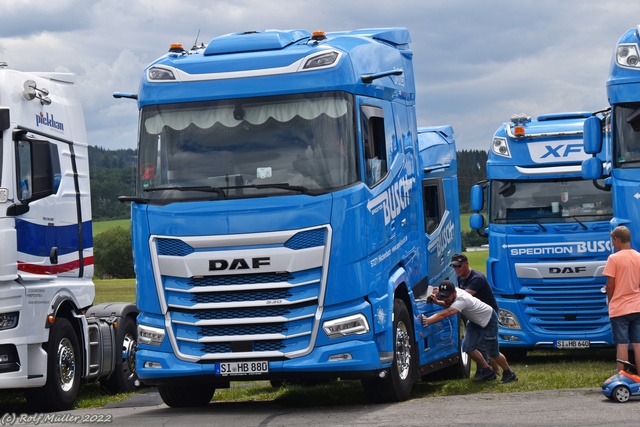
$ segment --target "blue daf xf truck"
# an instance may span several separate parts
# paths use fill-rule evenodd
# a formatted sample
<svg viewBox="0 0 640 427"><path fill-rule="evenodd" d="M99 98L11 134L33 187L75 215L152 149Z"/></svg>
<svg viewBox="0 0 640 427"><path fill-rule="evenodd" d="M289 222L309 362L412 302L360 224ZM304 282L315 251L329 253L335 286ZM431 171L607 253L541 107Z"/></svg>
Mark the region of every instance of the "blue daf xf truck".
<svg viewBox="0 0 640 427"><path fill-rule="evenodd" d="M583 150L583 124L593 113L579 112L542 115L535 120L523 114L515 115L497 130L491 144L486 167L488 180L473 187L471 196L472 210L479 212L483 208L486 193L488 225L480 212L470 218L471 227L489 235L489 249L486 270L499 306L499 340L501 348L513 356L523 357L529 349L581 349L613 346L606 305L605 282L602 271L611 247L608 231L612 212L611 194L606 189L582 178L580 165L588 157Z"/></svg>
<svg viewBox="0 0 640 427"><path fill-rule="evenodd" d="M252 31L223 35L186 51L179 43L145 69L137 94L114 93L115 97L137 98L139 110L137 194L120 198L131 203L139 329L137 372L144 384L158 385L163 402L172 407L207 405L216 390L238 380L313 381L341 378L361 380L367 397L378 402L407 400L413 383L434 371L447 368L451 374L469 376L469 362L460 351L461 319L422 328L419 315L440 309L425 299L430 288L455 275L449 266L449 257L460 249L455 143L451 126L417 130L415 92L409 32L401 27L328 33L291 30Z"/></svg>

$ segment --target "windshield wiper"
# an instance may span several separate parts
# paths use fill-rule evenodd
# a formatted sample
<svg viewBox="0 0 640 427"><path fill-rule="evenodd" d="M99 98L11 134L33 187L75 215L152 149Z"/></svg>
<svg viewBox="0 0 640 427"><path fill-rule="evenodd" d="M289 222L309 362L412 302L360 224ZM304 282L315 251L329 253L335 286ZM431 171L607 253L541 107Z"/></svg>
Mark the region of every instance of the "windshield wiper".
<svg viewBox="0 0 640 427"><path fill-rule="evenodd" d="M581 225L584 230L587 230L588 228L584 223L577 218L578 217L574 215L570 215L570 217L574 219L575 221Z"/></svg>
<svg viewBox="0 0 640 427"><path fill-rule="evenodd" d="M546 232L547 230L538 219L538 217L534 216L531 217L531 218L542 230L542 231Z"/></svg>
<svg viewBox="0 0 640 427"><path fill-rule="evenodd" d="M239 186L235 186L227 187L232 189L253 188L260 189L267 188L271 188L280 189L299 192L305 194L309 194L309 190L307 187L301 186L292 185L287 183L273 183L271 184L252 184Z"/></svg>
<svg viewBox="0 0 640 427"><path fill-rule="evenodd" d="M225 199L227 198L226 194L224 189L220 187L206 186L165 186L163 187L155 187L143 189L144 192L162 191L166 190L187 191L192 191L209 192L218 194L220 198ZM233 187L226 187L226 189L231 188L235 188Z"/></svg>

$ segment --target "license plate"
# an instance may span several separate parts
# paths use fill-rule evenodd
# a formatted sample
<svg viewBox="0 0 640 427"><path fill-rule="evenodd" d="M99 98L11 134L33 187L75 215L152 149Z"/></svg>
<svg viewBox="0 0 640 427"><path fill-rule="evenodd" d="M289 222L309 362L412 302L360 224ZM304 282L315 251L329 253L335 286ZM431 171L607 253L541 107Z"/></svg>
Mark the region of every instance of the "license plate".
<svg viewBox="0 0 640 427"><path fill-rule="evenodd" d="M258 375L267 374L269 371L269 366L267 361L249 361L247 362L220 362L216 364L216 374L224 376L239 375Z"/></svg>
<svg viewBox="0 0 640 427"><path fill-rule="evenodd" d="M585 349L590 347L590 340L556 340L555 347L559 349Z"/></svg>

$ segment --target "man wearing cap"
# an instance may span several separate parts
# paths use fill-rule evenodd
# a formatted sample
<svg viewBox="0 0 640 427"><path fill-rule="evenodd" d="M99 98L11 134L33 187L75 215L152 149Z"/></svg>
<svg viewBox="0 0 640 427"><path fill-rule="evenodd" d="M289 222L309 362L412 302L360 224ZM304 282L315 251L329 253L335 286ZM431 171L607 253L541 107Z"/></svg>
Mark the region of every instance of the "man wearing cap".
<svg viewBox="0 0 640 427"><path fill-rule="evenodd" d="M481 272L470 268L468 258L463 253L458 253L452 256L450 266L453 267L458 279L457 281L459 289L463 289L483 302L491 306L498 313L498 305L490 285L485 275ZM485 343L481 340L478 341L478 349L489 363L496 374L500 373L499 368L495 361L491 361L487 356ZM480 375L479 370L475 375Z"/></svg>
<svg viewBox="0 0 640 427"><path fill-rule="evenodd" d="M445 307L445 309L428 317L422 315L422 322L425 327L431 324L441 321L450 316L461 314L468 319L466 332L461 348L477 363L480 373L474 380L493 380L497 377L477 347L478 339L485 339L489 358L494 360L503 369L503 376L499 383L506 383L517 381L517 377L510 367L505 357L499 350L498 339L498 321L497 314L492 307L462 289L457 289L451 281L444 280L433 292L429 299Z"/></svg>

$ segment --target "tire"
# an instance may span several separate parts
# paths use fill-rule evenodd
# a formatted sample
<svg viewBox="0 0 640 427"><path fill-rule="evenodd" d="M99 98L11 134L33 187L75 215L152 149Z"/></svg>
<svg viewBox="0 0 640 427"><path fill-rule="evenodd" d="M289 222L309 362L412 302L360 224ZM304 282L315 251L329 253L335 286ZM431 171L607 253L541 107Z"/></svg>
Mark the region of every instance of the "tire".
<svg viewBox="0 0 640 427"><path fill-rule="evenodd" d="M47 380L43 387L35 389L29 389L25 393L29 407L40 412L52 412L72 409L77 397L80 385L81 373L81 356L78 339L72 325L68 319L60 317L56 319L54 324L50 331L48 342L44 346L47 356Z"/></svg>
<svg viewBox="0 0 640 427"><path fill-rule="evenodd" d="M469 355L462 350L462 342L464 337L466 333L466 321L461 317L463 316L458 316L459 329L458 340L458 362L455 368L456 368L453 374L455 378L462 379L469 378L471 371L471 359Z"/></svg>
<svg viewBox="0 0 640 427"><path fill-rule="evenodd" d="M114 347L116 352L116 364L113 371L110 376L101 380L101 385L108 393L113 394L131 392L135 390L139 382L136 374L135 365L135 354L137 350L137 328L134 320L130 317L125 317L121 323L122 333L118 333L118 342L116 342Z"/></svg>
<svg viewBox="0 0 640 427"><path fill-rule="evenodd" d="M614 401L615 401L619 403L624 403L630 400L631 394L629 388L625 386L619 385L614 388L611 395Z"/></svg>
<svg viewBox="0 0 640 427"><path fill-rule="evenodd" d="M209 404L215 392L215 386L210 384L195 384L190 385L182 385L178 386L174 385L163 385L158 387L159 394L163 401L166 405L174 408L195 407L205 406Z"/></svg>
<svg viewBox="0 0 640 427"><path fill-rule="evenodd" d="M404 302L400 299L394 299L393 328L394 333L393 342L394 358L388 374L385 378L363 379L362 383L366 399L372 402L397 402L407 400L410 396L414 377L416 354L416 349L413 342L413 332L411 318Z"/></svg>

